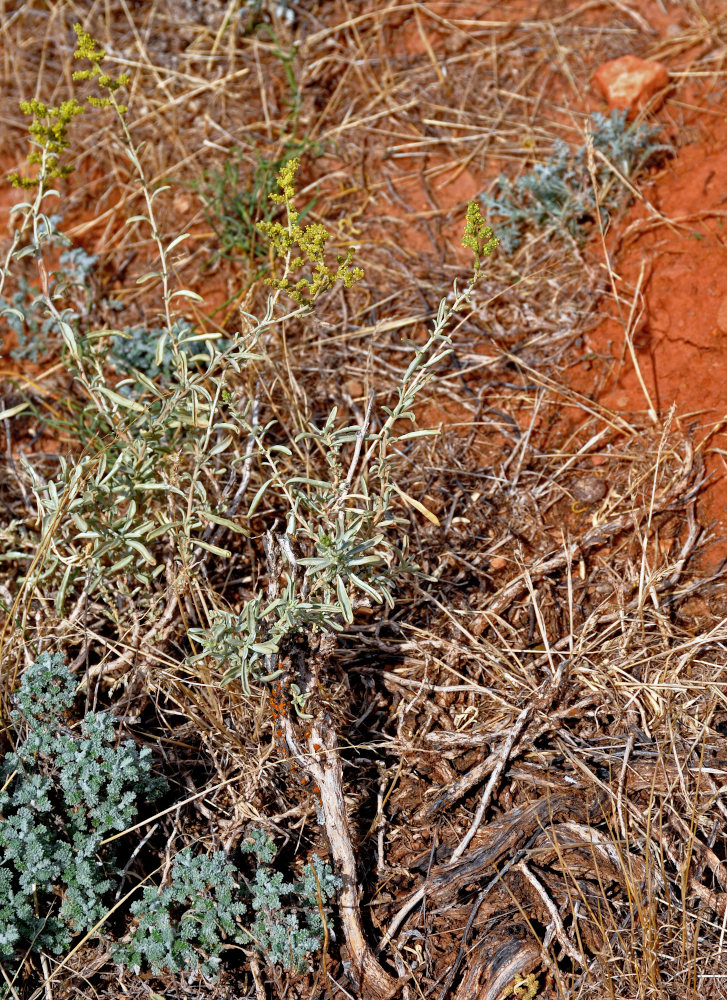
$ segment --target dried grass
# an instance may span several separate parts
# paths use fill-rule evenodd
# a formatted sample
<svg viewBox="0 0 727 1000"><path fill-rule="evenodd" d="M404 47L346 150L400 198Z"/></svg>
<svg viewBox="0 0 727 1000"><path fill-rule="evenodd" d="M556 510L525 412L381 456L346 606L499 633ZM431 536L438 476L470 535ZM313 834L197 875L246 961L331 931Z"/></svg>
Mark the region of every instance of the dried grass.
<svg viewBox="0 0 727 1000"><path fill-rule="evenodd" d="M421 418L446 429L400 456L401 487L440 516L441 529L412 517L411 540L424 574L389 615L376 615L348 631L324 669L330 732L338 734L351 836L364 892L363 931L372 945L391 930L378 960L405 981L402 996L497 998L515 975L537 971L543 997L595 998L720 997L727 995L724 943L727 914L725 759L727 638L722 582L691 575L689 562L705 541L694 511L703 473L688 440L674 423L652 424L608 413L559 385L574 343L607 286L599 262L584 252L531 238L513 258L497 257L455 335L455 352ZM654 42L637 10L614 2L607 27L594 3L566 12L557 3L460 14L457 5L336 3L298 5L300 127L324 152L303 164L316 218L336 228L341 248L354 238L368 276L361 288L329 299L312 320L267 346L279 372L260 405L291 428L343 401L360 421L370 389L386 401L399 366L402 336L419 336L444 289L467 268L451 246L467 197L457 194L465 171L478 183L544 155L555 134L577 135L584 115L573 111L594 64L622 52L686 59L684 74L712 73L724 51L725 18L705 18L694 4L681 7L688 28L667 42ZM185 799L174 811L153 818L170 842L182 834L232 849L250 820L261 820L285 842L288 853L322 848L315 801L273 741L268 691L246 698L202 664L192 674L181 664L184 632L221 598L233 604L255 591L264 561L251 545L212 579L194 578L175 596L173 580L115 636L91 607L79 606L61 624L39 594L21 610L23 627L6 646L7 664L16 664L25 643L59 639L137 735L156 744ZM8 166L25 147L17 99L36 93L51 101L65 95L69 25L84 15L117 69L133 71L130 124L153 178L192 180L251 135L270 158L280 155L287 125L285 73L272 40L229 30L240 3L131 3L114 4L2 3L3 118ZM117 158L111 129L80 121L67 215L71 232L87 249L103 248L103 281L109 292L122 272L142 270L151 252L145 233L121 224L137 193ZM173 190L164 215L170 231L195 230L194 250L177 265L180 280L229 303L205 322L224 331L250 278L221 261L209 266L213 248L201 211ZM263 977L275 996L356 996L341 967L340 941L329 946L327 983L319 975L289 986L245 959L199 996L264 996ZM148 996L148 984L94 966L90 951L52 982L51 995ZM64 405L64 378L53 358L45 369L9 379L49 409ZM26 515L28 500L8 424L3 499L9 518ZM144 311L144 289L125 294L115 325ZM293 31L272 16L281 50L293 44ZM170 978L162 983L166 996L188 995ZM53 454L37 454L36 467L53 467Z"/></svg>

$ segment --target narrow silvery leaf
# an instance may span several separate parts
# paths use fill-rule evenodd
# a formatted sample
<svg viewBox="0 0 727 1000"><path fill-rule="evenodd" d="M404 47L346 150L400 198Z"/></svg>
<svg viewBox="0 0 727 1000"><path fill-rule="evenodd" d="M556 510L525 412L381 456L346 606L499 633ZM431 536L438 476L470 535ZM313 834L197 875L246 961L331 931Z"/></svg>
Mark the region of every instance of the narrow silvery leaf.
<svg viewBox="0 0 727 1000"><path fill-rule="evenodd" d="M238 524L224 517L208 512L204 512L204 516L210 521L219 525L225 527L234 532L245 535L250 535L247 531Z"/></svg>
<svg viewBox="0 0 727 1000"><path fill-rule="evenodd" d="M354 584L356 586L371 597L378 603L382 603L383 598L373 587L354 574L349 572L349 578Z"/></svg>
<svg viewBox="0 0 727 1000"><path fill-rule="evenodd" d="M159 195L163 192L170 189L170 185L162 185L154 190L151 195L150 200L152 203L157 197Z"/></svg>
<svg viewBox="0 0 727 1000"><path fill-rule="evenodd" d="M134 539L128 538L127 541L129 546L136 550L145 560L148 563L152 565L156 564L156 560L148 549L140 542Z"/></svg>
<svg viewBox="0 0 727 1000"><path fill-rule="evenodd" d="M263 498L269 486L275 480L271 478L261 485L261 486L256 493L252 501L248 510L248 517L251 517L254 512Z"/></svg>
<svg viewBox="0 0 727 1000"><path fill-rule="evenodd" d="M352 606L342 578L338 574L336 577L336 591L342 610L344 617L348 624L352 624L354 619Z"/></svg>
<svg viewBox="0 0 727 1000"><path fill-rule="evenodd" d="M196 546L198 546L222 558L230 558L231 554L230 550L224 549L209 543L196 539L192 539L192 543Z"/></svg>
<svg viewBox="0 0 727 1000"><path fill-rule="evenodd" d="M166 253L168 254L178 245L185 240L189 238L190 234L188 233L183 233L175 238L166 248Z"/></svg>
<svg viewBox="0 0 727 1000"><path fill-rule="evenodd" d="M158 368L162 366L164 354L164 349L169 335L165 332L161 334L158 340L155 355L155 364Z"/></svg>
<svg viewBox="0 0 727 1000"><path fill-rule="evenodd" d="M71 326L66 322L62 320L58 320L58 324L64 341L69 350L74 358L78 359L79 357L78 349L73 330Z"/></svg>
<svg viewBox="0 0 727 1000"><path fill-rule="evenodd" d="M24 411L31 405L28 401L7 409L0 411L0 420L8 419Z"/></svg>

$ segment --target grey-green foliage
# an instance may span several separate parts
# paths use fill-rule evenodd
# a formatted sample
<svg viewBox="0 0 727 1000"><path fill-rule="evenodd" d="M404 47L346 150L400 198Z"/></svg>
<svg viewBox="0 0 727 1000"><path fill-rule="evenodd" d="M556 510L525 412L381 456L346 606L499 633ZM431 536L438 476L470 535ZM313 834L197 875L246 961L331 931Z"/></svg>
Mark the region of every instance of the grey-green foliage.
<svg viewBox="0 0 727 1000"><path fill-rule="evenodd" d="M174 360L171 345L165 342L160 362L156 362L156 350L159 339L165 332L163 328L132 327L110 334L111 347L109 359L126 377L121 385L116 387L123 395L130 397L143 393L144 385L133 377L136 371L140 372L148 378L156 381L159 386L168 385L174 376ZM172 328L173 336L179 344L179 351L185 354L189 367L199 352L199 342L190 338L197 336L192 322L182 317L174 321ZM225 350L230 342L221 337L215 343L216 350ZM206 346L210 350L211 340Z"/></svg>
<svg viewBox="0 0 727 1000"><path fill-rule="evenodd" d="M44 653L23 674L11 718L17 739L16 749L5 756L0 768L0 956L5 961L28 949L61 953L80 935L91 930L106 914L109 894L120 884L114 845L102 843L110 833L123 831L135 821L141 803L155 798L167 784L152 774L150 749L138 749L132 741L119 741L111 715L89 712L77 727L65 718L74 701L75 682L61 655ZM221 952L227 943L257 946L269 962L299 971L323 942L322 909L339 884L328 866L314 857L298 881L288 882L270 867L275 855L275 844L263 831L254 831L242 848L260 862L250 885L240 888L237 871L222 851L206 857L183 849L172 864L169 881L160 887L148 884L130 909L136 921L127 941L113 947L113 959L137 971L149 965L153 972L197 972L211 978L219 969ZM239 919L251 906L256 918L251 926L243 926Z"/></svg>
<svg viewBox="0 0 727 1000"><path fill-rule="evenodd" d="M322 449L327 456L328 478L315 480L305 476L279 477L277 455L271 448L264 457L271 474L252 501L249 513L253 515L264 495L275 494L288 505L287 530L274 541L286 564L279 593L266 602L260 595L248 601L238 615L216 611L208 628L189 631L200 643L205 654L213 657L226 669L225 680L240 679L247 694L250 679L271 679L282 643L294 634L319 630L340 631L354 620L355 602L394 605L394 591L399 578L416 569L408 556L408 538L403 531L404 520L394 511L387 458L371 464L379 481L379 489L370 491L364 478L349 481L339 459L342 446L354 442L359 431L357 427L335 428L336 407L322 429L312 425L295 439L299 446Z"/></svg>
<svg viewBox="0 0 727 1000"><path fill-rule="evenodd" d="M116 879L114 847L101 843L109 833L126 829L135 819L140 804L157 796L166 783L152 775L151 750L138 748L131 740L118 742L113 718L106 714L89 712L77 728L68 725L64 716L73 703L75 683L60 654L43 653L25 672L15 699L17 707L10 715L17 737L16 751L6 754L0 769L0 813L4 817L0 827L0 956L11 957L18 948L47 949L57 954L67 948L74 936L89 931L105 913L104 899Z"/></svg>
<svg viewBox="0 0 727 1000"><path fill-rule="evenodd" d="M113 948L113 958L138 973L146 963L156 975L164 970L174 973L198 970L209 979L217 974L225 938L241 944L250 939L237 920L247 909L241 899L236 879L236 871L223 852L216 852L211 856L193 855L188 848L178 854L171 869L169 884L161 888L146 885L142 898L132 904L131 909L138 922L130 937L130 942Z"/></svg>
<svg viewBox="0 0 727 1000"><path fill-rule="evenodd" d="M322 948L324 941L324 927L325 905L333 896L342 881L332 873L329 865L314 855L312 862L304 866L302 877L294 882L285 881L282 873L274 871L268 866L274 855L274 843L261 831L256 831L242 846L243 852L255 854L260 863L254 878L248 887L255 919L249 932L256 945L266 956L269 961L292 971L303 971L306 967L309 956Z"/></svg>
<svg viewBox="0 0 727 1000"><path fill-rule="evenodd" d="M588 163L587 146L583 145L574 151L563 140L556 140L551 157L544 163L538 163L514 182L502 174L493 193L483 194L480 199L488 212L503 219L496 226L500 241L506 250L513 251L520 245L525 230L533 226L553 232L565 231L578 241L582 240L596 217L596 201ZM626 112L614 110L608 118L597 112L592 115L591 131L594 151L598 151L627 179L634 178L655 154L668 148L653 141L660 130L642 123L628 125ZM600 213L605 217L631 196L628 190L600 156L594 156L594 163Z"/></svg>
<svg viewBox="0 0 727 1000"><path fill-rule="evenodd" d="M59 459L59 468L54 478L42 479L29 463L26 468L33 482L41 523L41 537L48 542L43 562L34 570L38 584L55 592L57 611L62 614L67 596L83 585L89 594L111 587L133 599L146 600L171 544L188 560L196 547L208 548L201 537L211 522L220 523L220 515L201 470L209 467L211 477L222 478L229 466L240 460L235 451L238 439L247 429L244 411L221 412L223 366L232 371L253 355L240 343L225 356L189 325L174 323L171 338L164 332L151 344L159 370L165 364L165 348L171 344L173 355L172 372L154 382L142 369L149 355L132 359L142 365L129 364L127 377L110 388L103 368L107 358L102 336L93 342L79 342L85 381L94 395L79 411L73 433L81 442L93 444L82 455ZM205 342L204 373L189 370L199 354L200 339ZM244 529L226 522L227 529L239 533ZM211 372L220 380L209 390ZM214 556L226 555L225 551L212 547Z"/></svg>
<svg viewBox="0 0 727 1000"><path fill-rule="evenodd" d="M242 845L242 852L256 856L259 865L254 877L243 889L239 885L239 874L223 852L219 851L210 856L193 855L188 848L180 852L173 863L167 884L161 887L146 886L141 898L130 907L138 922L129 935L129 941L113 948L113 958L138 973L148 965L156 975L165 970L173 973L199 971L209 979L218 973L224 947L229 944L252 945L261 951L267 961L291 971L304 971L311 955L322 948L324 933L321 912L340 884L328 865L317 858L304 867L302 878L294 882L285 882L283 874L269 867L275 856L275 844L264 831L255 829ZM248 903L255 915L252 925L242 926L239 918L248 911Z"/></svg>
<svg viewBox="0 0 727 1000"><path fill-rule="evenodd" d="M30 283L22 273L15 279L15 288L9 299L0 294L0 314L16 335L17 345L10 353L15 360L29 360L36 363L42 353L49 350L58 331L55 320L47 314L40 285ZM49 214L43 218L39 226L38 238L55 249L63 248L58 260L58 268L49 277L49 294L53 300L73 303L67 314L74 320L78 320L81 312L87 308L91 300L89 279L98 259L79 247L71 247L69 239L57 228L62 216Z"/></svg>

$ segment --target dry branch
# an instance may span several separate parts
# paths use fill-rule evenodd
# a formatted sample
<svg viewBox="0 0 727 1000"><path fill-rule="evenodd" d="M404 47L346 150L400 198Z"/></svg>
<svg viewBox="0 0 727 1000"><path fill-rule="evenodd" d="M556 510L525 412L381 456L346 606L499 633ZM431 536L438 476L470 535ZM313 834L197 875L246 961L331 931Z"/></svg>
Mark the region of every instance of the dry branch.
<svg viewBox="0 0 727 1000"><path fill-rule="evenodd" d="M318 787L326 831L335 868L343 883L339 899L339 911L349 953L350 973L365 996L375 1000L390 1000L399 989L399 982L382 968L365 938L360 911L361 894L346 807L343 794L342 767L335 730L330 720L317 720L312 724L307 751L303 751L294 732L290 719L284 719L285 736L291 756L305 769Z"/></svg>

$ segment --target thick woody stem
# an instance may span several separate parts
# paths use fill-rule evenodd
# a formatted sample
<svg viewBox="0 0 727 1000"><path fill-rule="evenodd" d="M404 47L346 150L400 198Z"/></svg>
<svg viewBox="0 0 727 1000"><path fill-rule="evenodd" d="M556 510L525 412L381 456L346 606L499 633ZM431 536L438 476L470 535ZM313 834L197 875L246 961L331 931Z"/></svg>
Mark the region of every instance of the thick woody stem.
<svg viewBox="0 0 727 1000"><path fill-rule="evenodd" d="M351 974L357 980L361 995L374 1000L390 1000L399 989L400 983L385 971L379 963L365 937L360 914L360 892L356 872L356 865L343 793L342 768L334 727L317 720L312 724L307 753L302 751L289 719L284 722L286 739L290 751L318 786L326 829L335 868L342 880L339 905L342 925L351 960Z"/></svg>

